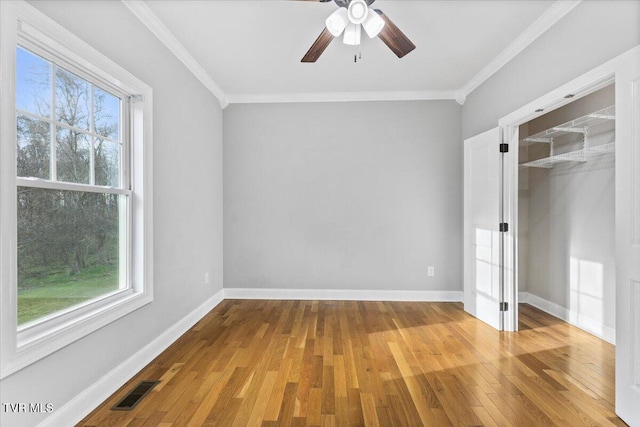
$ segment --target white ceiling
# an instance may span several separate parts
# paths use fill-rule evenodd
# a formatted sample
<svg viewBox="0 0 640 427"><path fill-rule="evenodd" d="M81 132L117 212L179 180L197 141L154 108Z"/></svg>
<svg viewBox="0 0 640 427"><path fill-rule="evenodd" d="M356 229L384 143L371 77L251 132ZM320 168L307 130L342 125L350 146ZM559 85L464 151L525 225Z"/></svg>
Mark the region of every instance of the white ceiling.
<svg viewBox="0 0 640 427"><path fill-rule="evenodd" d="M143 2L124 2L191 68L203 81L207 80L224 97L234 103L281 97L297 97L314 94L365 93L404 93L409 98L435 98L454 99L466 86L466 93L475 87L473 83L487 77L506 61L510 50L517 52L570 10L565 4L551 0L503 0L425 1L377 0L373 6L381 9L418 47L402 59L397 58L379 39L369 39L363 32L362 59L354 63L354 47L343 45L341 39L335 39L316 63L301 63L300 60L324 27L324 20L338 7L333 3L284 0L280 1L158 0L147 0ZM515 50L514 39L521 45ZM131 3L136 3L137 13Z"/></svg>

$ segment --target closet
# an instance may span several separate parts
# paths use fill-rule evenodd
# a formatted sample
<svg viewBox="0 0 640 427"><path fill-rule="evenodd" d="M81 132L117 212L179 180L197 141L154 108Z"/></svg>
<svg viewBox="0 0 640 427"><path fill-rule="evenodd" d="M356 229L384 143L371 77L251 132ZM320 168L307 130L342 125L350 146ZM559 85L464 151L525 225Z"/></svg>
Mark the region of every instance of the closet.
<svg viewBox="0 0 640 427"><path fill-rule="evenodd" d="M615 339L615 178L615 111L614 86L610 85L521 125L519 129L518 254L519 301L529 303L611 342Z"/></svg>

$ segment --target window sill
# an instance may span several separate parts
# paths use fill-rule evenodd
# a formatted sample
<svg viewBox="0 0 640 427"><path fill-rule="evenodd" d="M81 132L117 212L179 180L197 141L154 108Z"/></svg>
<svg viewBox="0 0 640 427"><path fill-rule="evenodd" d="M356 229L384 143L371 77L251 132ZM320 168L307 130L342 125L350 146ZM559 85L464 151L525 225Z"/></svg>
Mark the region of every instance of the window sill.
<svg viewBox="0 0 640 427"><path fill-rule="evenodd" d="M153 300L153 296L149 293L139 292L135 293L131 290L126 290L86 305L56 318L54 322L49 321L21 327L17 335L17 343L14 355L10 360L4 361L0 375L0 379L8 376L44 357L101 328L142 307Z"/></svg>

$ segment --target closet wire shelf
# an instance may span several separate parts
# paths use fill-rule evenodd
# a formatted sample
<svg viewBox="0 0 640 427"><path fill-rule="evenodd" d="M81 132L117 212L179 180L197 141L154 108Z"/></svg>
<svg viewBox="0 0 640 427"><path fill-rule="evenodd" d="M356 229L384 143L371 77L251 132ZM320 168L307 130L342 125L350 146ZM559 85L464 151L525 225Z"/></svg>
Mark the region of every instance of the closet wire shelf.
<svg viewBox="0 0 640 427"><path fill-rule="evenodd" d="M550 144L550 148L551 156L520 164L520 167L528 167L551 168L554 164L564 162L587 162L590 158L615 151L615 142L608 143L595 146L589 146L587 138L588 128L602 124L615 119L615 104L605 108L554 127L530 136L521 140L521 146L527 146L536 143L545 143ZM553 139L569 133L582 133L584 137L583 148L579 150L555 155L553 153Z"/></svg>
<svg viewBox="0 0 640 427"><path fill-rule="evenodd" d="M549 168L553 166L554 164L564 162L585 162L593 157L612 152L615 150L615 142L604 144L586 148L576 151L565 153L544 158L521 164L522 167L530 167Z"/></svg>

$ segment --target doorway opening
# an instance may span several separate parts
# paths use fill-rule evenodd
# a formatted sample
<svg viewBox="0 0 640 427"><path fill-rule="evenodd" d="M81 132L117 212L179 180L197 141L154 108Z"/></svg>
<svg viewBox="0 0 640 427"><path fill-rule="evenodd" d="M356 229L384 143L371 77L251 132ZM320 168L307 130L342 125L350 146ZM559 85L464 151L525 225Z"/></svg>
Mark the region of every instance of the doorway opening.
<svg viewBox="0 0 640 427"><path fill-rule="evenodd" d="M561 307L559 311L582 328L613 342L614 338L609 335L615 327L615 413L629 425L640 425L640 346L640 244L640 165L640 45L522 107L499 120L501 143L513 148L503 158L502 200L500 221L509 223L509 231L505 235L505 249L501 257L505 278L502 282L505 298L516 308L507 312L509 320L515 324L515 328L504 330L517 331L517 306L521 263L517 262L524 254L519 254L519 207L519 192L520 178L519 153L521 125L528 123L526 132L535 136L546 128L532 129L535 119L604 88L615 93L615 110L595 110L580 113L577 118L566 118L570 122L586 115L615 115L613 122L615 139L609 142L588 140L588 147L600 147L604 152L612 141L615 164L613 168L614 180L607 194L598 193L599 186L586 178L579 191L586 191L581 209L588 215L582 220L573 218L575 211L564 211L565 217L551 232L574 237L577 233L602 235L606 234L614 239L614 251L606 240L596 241L609 248L609 255L591 243L559 239L568 255L568 264L562 268L569 289L559 293L551 286L545 291L548 299L563 296L566 306L549 304L549 309ZM536 157L533 148L527 153L527 162L557 155L567 157L580 150L580 145L571 150L571 142L563 148L560 141L553 154L547 146L547 156ZM605 199L614 201L613 225L605 232L603 222L596 224L587 221L603 219L601 203L594 203ZM555 172L548 172L547 180L556 179L555 187L547 187L560 191L562 180L569 181L569 170L564 176L558 171L572 166L559 166ZM582 168L595 168L599 161L602 169L611 168L604 153L604 158L588 160ZM522 285L527 294L522 296L531 299L539 289L531 281ZM529 217L528 239L539 238ZM529 187L528 214L532 215L530 206L534 200ZM553 263L558 259L549 251L545 256ZM612 258L616 270L607 271ZM527 268L538 268L539 264L529 262ZM615 305L606 294L615 295ZM557 265L547 264L548 269L555 270ZM579 197L565 190L570 198ZM544 161L566 160L558 157ZM556 239L560 237L553 234L548 239ZM567 121L551 127L561 127Z"/></svg>
<svg viewBox="0 0 640 427"><path fill-rule="evenodd" d="M616 291L615 268L615 139L615 85L611 84L580 97L569 95L570 103L547 112L518 126L518 155L517 240L517 278L520 303L527 303L589 332L611 343L615 342L615 297Z"/></svg>

